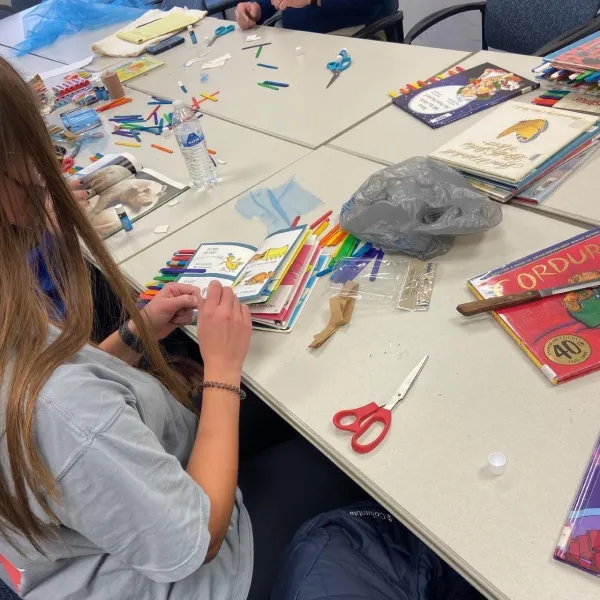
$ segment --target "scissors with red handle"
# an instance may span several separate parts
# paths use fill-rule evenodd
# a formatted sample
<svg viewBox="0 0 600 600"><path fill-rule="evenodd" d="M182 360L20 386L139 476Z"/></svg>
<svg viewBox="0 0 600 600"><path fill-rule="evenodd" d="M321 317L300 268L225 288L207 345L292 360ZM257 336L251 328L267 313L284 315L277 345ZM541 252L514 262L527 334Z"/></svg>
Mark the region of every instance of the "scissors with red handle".
<svg viewBox="0 0 600 600"><path fill-rule="evenodd" d="M373 402L359 408L339 411L333 416L333 422L336 428L353 433L351 440L352 449L357 453L364 454L373 450L383 441L391 425L392 411L396 405L405 398L410 388L423 369L428 359L426 354L410 373L390 399L387 404L381 406ZM376 423L381 423L384 427L379 435L374 441L364 444L359 443L360 438ZM353 419L345 424L343 421L349 418Z"/></svg>

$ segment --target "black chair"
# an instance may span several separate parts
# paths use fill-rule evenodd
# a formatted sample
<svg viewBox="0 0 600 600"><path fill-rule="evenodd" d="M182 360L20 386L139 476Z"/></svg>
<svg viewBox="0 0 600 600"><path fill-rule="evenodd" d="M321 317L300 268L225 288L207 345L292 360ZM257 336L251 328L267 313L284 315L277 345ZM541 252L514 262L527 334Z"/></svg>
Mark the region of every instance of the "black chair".
<svg viewBox="0 0 600 600"><path fill-rule="evenodd" d="M600 23L596 16L600 7L600 0L488 0L449 7L433 13L415 25L406 35L404 43L410 44L420 35L436 24L452 16L469 11L479 11L482 16L482 47L523 54L542 55L559 49L598 30Z"/></svg>

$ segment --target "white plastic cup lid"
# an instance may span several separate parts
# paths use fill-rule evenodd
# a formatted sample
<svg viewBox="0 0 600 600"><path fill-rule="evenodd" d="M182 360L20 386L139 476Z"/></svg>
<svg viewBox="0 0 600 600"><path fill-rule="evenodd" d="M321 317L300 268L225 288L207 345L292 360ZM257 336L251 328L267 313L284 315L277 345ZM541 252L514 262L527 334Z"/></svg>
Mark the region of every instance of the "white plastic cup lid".
<svg viewBox="0 0 600 600"><path fill-rule="evenodd" d="M497 475L502 475L505 471L507 463L507 459L506 456L499 452L493 452L488 455L488 461L490 470L492 474Z"/></svg>

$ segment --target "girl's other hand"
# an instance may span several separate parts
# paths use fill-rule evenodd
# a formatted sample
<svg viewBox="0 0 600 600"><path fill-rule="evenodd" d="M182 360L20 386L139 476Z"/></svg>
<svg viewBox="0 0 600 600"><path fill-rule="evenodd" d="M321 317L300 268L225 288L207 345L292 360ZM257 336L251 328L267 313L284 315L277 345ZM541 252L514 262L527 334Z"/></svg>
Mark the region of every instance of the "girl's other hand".
<svg viewBox="0 0 600 600"><path fill-rule="evenodd" d="M200 298L200 291L196 286L174 283L167 283L141 311L143 317L146 318L157 340L167 337L176 327L190 325L193 320L193 310L197 308ZM135 325L130 321L130 330L135 334Z"/></svg>
<svg viewBox="0 0 600 600"><path fill-rule="evenodd" d="M86 190L80 181L80 180L72 178L69 182L73 195L76 200L83 210L87 210L89 207L89 199L91 198L92 194L91 190Z"/></svg>
<svg viewBox="0 0 600 600"><path fill-rule="evenodd" d="M248 352L252 328L250 311L248 307L240 303L230 287L222 287L218 281L212 281L209 286L206 295L206 299L200 298L198 306L198 319L197 332L200 349L205 367L205 373L217 373L224 378L239 379L244 361Z"/></svg>

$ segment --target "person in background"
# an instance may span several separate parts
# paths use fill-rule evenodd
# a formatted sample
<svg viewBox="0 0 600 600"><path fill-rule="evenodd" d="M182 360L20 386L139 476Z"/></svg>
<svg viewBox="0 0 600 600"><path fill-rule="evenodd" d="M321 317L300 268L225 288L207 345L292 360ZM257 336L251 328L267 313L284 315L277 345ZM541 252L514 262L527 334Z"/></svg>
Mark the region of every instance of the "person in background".
<svg viewBox="0 0 600 600"><path fill-rule="evenodd" d="M0 123L0 475L0 598L14 590L25 600L107 600L263 600L268 598L283 549L305 518L358 499L363 493L316 450L299 438L239 458L240 433L242 366L250 344L251 322L248 307L240 305L232 290L213 281L204 300L193 285L168 284L141 311L136 308L132 290L80 207L61 172L34 93L7 61L0 57L0 114L12 116ZM193 395L187 381L168 365L158 345L179 326L191 323L193 309L198 309L197 347L204 363L199 417L187 408ZM128 315L122 326L97 344L91 343L94 301L93 285L82 244ZM260 440L264 437L259 417L251 425L251 437ZM143 358L156 376L137 368Z"/></svg>
<svg viewBox="0 0 600 600"><path fill-rule="evenodd" d="M283 12L282 24L284 28L319 33L330 33L344 28L360 26L372 23L385 16L385 0L259 0L255 2L242 2L237 5L235 13L237 22L241 29L245 30L253 27L274 15L278 10Z"/></svg>

